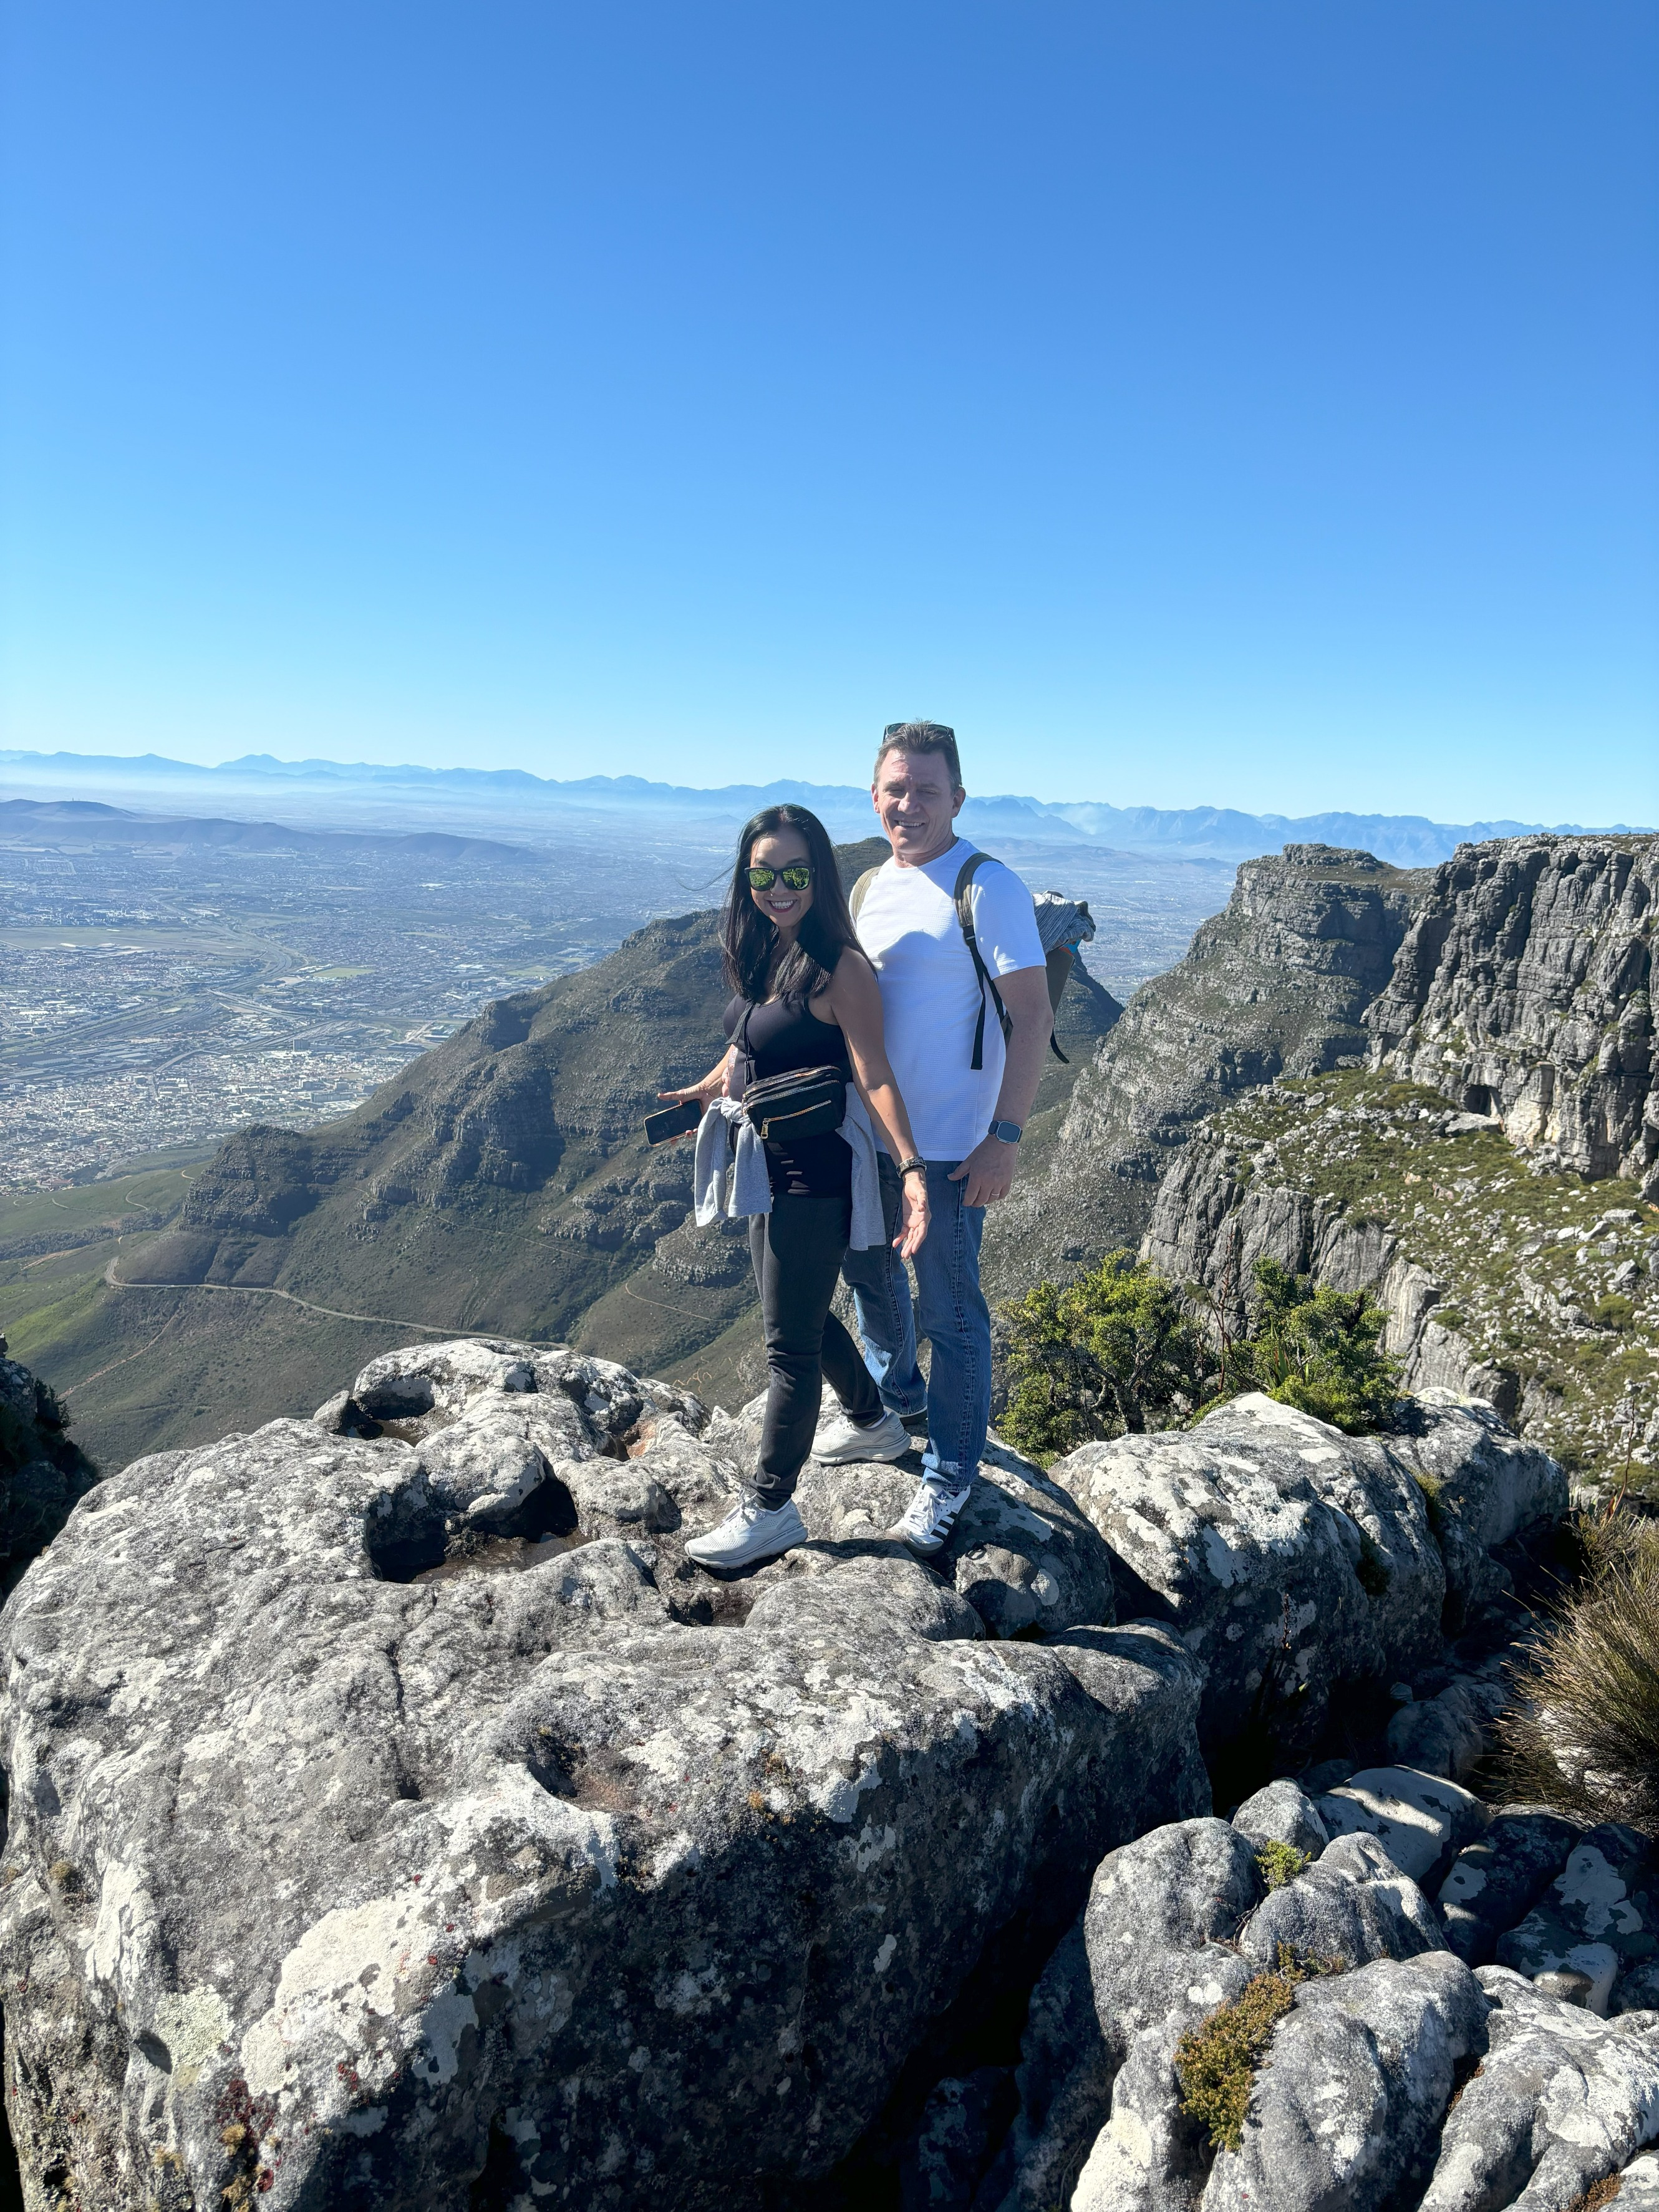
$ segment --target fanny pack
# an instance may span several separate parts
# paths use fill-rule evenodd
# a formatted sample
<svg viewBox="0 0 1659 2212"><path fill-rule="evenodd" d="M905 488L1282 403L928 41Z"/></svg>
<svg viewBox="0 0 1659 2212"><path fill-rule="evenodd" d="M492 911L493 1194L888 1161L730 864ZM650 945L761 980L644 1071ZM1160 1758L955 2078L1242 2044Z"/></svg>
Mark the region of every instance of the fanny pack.
<svg viewBox="0 0 1659 2212"><path fill-rule="evenodd" d="M746 1085L741 1103L744 1116L763 1141L787 1142L793 1139L836 1133L846 1115L846 1077L837 1067L825 1066L787 1072Z"/></svg>

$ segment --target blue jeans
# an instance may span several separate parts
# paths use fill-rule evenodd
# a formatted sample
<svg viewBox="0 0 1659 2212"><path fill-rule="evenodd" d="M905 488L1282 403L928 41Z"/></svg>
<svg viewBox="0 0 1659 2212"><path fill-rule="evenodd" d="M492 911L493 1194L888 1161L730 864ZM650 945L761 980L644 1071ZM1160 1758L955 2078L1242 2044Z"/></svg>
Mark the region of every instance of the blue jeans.
<svg viewBox="0 0 1659 2212"><path fill-rule="evenodd" d="M963 1204L966 1181L949 1179L958 1161L926 1163L931 1227L914 1261L918 1292L914 1308L907 1270L890 1245L845 1253L842 1274L854 1293L865 1358L888 1408L906 1418L927 1410L929 1439L923 1462L927 1477L955 1489L972 1480L983 1449L991 1403L991 1337L988 1309L980 1287L979 1264L985 1210ZM889 1238L899 1234L900 1180L891 1160L883 1154L878 1163ZM929 1376L925 1382L917 1363L917 1326L933 1346Z"/></svg>

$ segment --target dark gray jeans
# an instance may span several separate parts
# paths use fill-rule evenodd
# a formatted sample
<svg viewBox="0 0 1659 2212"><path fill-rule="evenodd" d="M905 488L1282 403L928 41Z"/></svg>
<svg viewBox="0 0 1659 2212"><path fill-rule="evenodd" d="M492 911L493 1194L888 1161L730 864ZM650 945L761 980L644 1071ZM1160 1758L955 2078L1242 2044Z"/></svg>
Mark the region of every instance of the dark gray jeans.
<svg viewBox="0 0 1659 2212"><path fill-rule="evenodd" d="M762 1445L753 1484L766 1509L779 1507L791 1497L813 1440L821 1402L822 1380L826 1375L847 1413L857 1420L875 1420L884 1409L879 1391L850 1334L830 1310L850 1231L850 1200L844 1195L775 1195L771 1212L750 1218L750 1247L763 1309L769 1380Z"/></svg>

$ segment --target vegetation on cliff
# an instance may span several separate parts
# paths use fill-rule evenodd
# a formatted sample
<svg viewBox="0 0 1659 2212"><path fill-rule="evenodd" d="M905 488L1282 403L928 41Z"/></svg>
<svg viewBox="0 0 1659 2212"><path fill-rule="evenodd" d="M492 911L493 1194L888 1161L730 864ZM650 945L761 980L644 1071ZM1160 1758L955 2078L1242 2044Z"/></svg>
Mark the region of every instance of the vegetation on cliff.
<svg viewBox="0 0 1659 2212"><path fill-rule="evenodd" d="M1009 1401L1002 1430L1018 1449L1045 1463L1086 1442L1169 1426L1245 1390L1258 1390L1352 1433L1366 1433L1386 1424L1399 1395L1399 1365L1380 1348L1385 1315L1365 1295L1339 1292L1264 1259L1255 1267L1249 1334L1230 1334L1223 1310L1195 1288L1184 1291L1123 1249L1063 1288L1047 1280L1001 1310L1008 1331Z"/></svg>
<svg viewBox="0 0 1659 2212"><path fill-rule="evenodd" d="M1380 1073L1350 1070L1267 1086L1211 1120L1187 1170L1206 1154L1212 1171L1187 1206L1192 1226L1153 1233L1160 1264L1205 1274L1214 1291L1235 1245L1248 1250L1255 1231L1286 1261L1382 1286L1390 1273L1418 1272L1395 1317L1396 1339L1414 1329L1447 1371L1455 1365L1582 1481L1643 1489L1652 1484L1659 1428L1659 1213L1627 1179L1588 1182L1519 1153L1495 1121L1459 1111L1438 1092Z"/></svg>

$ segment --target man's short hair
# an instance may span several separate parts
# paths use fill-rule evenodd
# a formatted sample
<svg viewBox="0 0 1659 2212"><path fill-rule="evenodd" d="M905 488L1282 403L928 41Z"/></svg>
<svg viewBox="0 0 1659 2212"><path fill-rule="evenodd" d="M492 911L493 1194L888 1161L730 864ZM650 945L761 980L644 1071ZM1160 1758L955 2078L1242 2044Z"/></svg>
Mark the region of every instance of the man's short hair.
<svg viewBox="0 0 1659 2212"><path fill-rule="evenodd" d="M878 778L883 761L890 751L900 749L910 753L932 753L942 757L948 769L953 790L963 787L955 732L950 726L927 720L912 720L890 723L885 726L872 773L872 782Z"/></svg>

